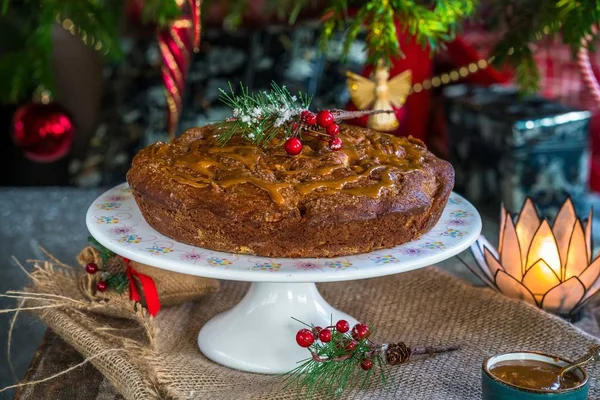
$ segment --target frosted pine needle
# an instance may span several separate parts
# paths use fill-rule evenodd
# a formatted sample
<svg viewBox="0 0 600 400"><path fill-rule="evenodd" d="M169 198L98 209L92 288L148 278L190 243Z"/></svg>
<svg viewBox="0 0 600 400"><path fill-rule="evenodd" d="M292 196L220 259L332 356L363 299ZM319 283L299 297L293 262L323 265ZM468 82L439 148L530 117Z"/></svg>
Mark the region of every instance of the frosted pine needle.
<svg viewBox="0 0 600 400"><path fill-rule="evenodd" d="M299 92L297 96L291 94L285 86L280 86L273 82L270 91L263 91L255 93L249 93L249 89L240 83L240 93L236 94L231 84L229 84L229 92L220 89L221 94L219 98L222 102L231 108L233 117L221 124L223 128L218 139L223 146L236 135L240 135L249 142L259 145L269 142L282 131L284 139L292 136L291 122L298 119L301 112L308 109L312 98Z"/></svg>

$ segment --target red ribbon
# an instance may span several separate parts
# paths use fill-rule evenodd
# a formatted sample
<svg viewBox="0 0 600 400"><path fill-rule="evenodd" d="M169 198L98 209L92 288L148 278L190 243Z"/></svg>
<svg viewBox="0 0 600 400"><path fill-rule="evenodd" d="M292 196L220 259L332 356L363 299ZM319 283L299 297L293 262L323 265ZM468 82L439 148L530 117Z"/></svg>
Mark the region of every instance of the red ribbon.
<svg viewBox="0 0 600 400"><path fill-rule="evenodd" d="M140 302L141 297L136 285L134 277L139 280L145 296L146 306L150 315L155 316L160 311L161 307L160 301L156 287L156 286L152 278L137 271L131 267L129 259L125 258L125 261L127 266L126 271L126 275L129 281L130 299L137 302Z"/></svg>

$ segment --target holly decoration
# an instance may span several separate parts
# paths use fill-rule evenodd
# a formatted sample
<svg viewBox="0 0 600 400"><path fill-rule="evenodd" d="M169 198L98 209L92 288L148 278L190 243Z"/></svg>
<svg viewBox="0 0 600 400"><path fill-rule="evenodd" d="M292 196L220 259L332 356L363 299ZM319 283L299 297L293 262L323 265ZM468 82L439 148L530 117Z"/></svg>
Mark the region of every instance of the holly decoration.
<svg viewBox="0 0 600 400"><path fill-rule="evenodd" d="M98 267L96 263L90 262L92 263L88 263L85 268L87 273L90 274L94 274L98 271Z"/></svg>
<svg viewBox="0 0 600 400"><path fill-rule="evenodd" d="M101 292L111 289L120 294L128 286L129 282L126 276L125 272L121 272L109 274L100 270L99 266L95 263L91 262L86 265L85 269L88 274L93 275L97 273L102 273L103 280L99 281L96 285L96 289ZM98 250L103 263L108 263L110 259L117 256L117 255L99 243L96 239L91 236L88 237L88 242Z"/></svg>
<svg viewBox="0 0 600 400"><path fill-rule="evenodd" d="M311 330L305 329L301 329L296 335L296 341L298 345L305 348L311 346L314 342L315 338Z"/></svg>
<svg viewBox="0 0 600 400"><path fill-rule="evenodd" d="M332 335L331 330L326 328L327 329L323 329L320 331L318 336L320 341L324 343L330 342L331 340Z"/></svg>
<svg viewBox="0 0 600 400"><path fill-rule="evenodd" d="M370 335L370 331L368 325L359 323L354 326L351 333L353 338L358 341L362 340L363 339L367 339Z"/></svg>
<svg viewBox="0 0 600 400"><path fill-rule="evenodd" d="M23 150L25 157L35 162L46 163L55 161L66 155L73 143L75 130L72 118L66 109L57 103L29 103L22 106L15 112L12 123L13 133L12 137L15 145Z"/></svg>
<svg viewBox="0 0 600 400"><path fill-rule="evenodd" d="M333 115L330 111L326 110L323 110L318 112L317 117L317 124L325 128L329 127L331 125L335 124L335 121Z"/></svg>
<svg viewBox="0 0 600 400"><path fill-rule="evenodd" d="M377 344L369 339L372 331L367 324L359 323L353 326L351 330L348 321L340 320L335 323L323 328L306 324L301 321L295 320L307 326L296 333L296 341L302 347L306 348L310 353L310 357L302 361L300 366L284 375L287 388L294 387L308 398L314 397L317 393L323 391L331 395L340 395L351 386L357 386L364 389L370 386L373 380L373 376L377 375L382 383L386 384L386 365L393 366L408 362L414 355L429 355L457 350L459 346L421 346L409 347L403 342L383 344Z"/></svg>
<svg viewBox="0 0 600 400"><path fill-rule="evenodd" d="M363 359L360 364L361 368L366 371L370 370L373 366L373 362L371 360L367 359Z"/></svg>
<svg viewBox="0 0 600 400"><path fill-rule="evenodd" d="M339 320L336 324L336 330L341 333L345 333L350 329L349 324L346 320Z"/></svg>
<svg viewBox="0 0 600 400"><path fill-rule="evenodd" d="M343 110L321 110L316 114L308 110L312 98L303 94L293 95L284 86L280 86L273 82L270 90L251 94L248 88L240 84L240 94L236 94L230 84L230 92L221 90L220 100L231 108L233 112L233 117L222 123L221 129L218 139L221 144L225 144L235 136L239 136L256 145L263 145L271 142L274 138L284 136L284 149L288 155L294 156L300 154L303 148L302 141L308 137L328 143L329 150L336 151L343 147L342 139L339 137L341 129L337 121L356 118L366 115L382 113L387 113L391 111L371 110L350 112Z"/></svg>
<svg viewBox="0 0 600 400"><path fill-rule="evenodd" d="M97 290L101 292L104 292L108 287L109 286L107 281L104 280L99 282L96 285Z"/></svg>
<svg viewBox="0 0 600 400"><path fill-rule="evenodd" d="M284 145L284 148L286 152L290 155L297 155L301 153L302 149L302 144L300 140L296 137L292 137L292 138L287 139Z"/></svg>

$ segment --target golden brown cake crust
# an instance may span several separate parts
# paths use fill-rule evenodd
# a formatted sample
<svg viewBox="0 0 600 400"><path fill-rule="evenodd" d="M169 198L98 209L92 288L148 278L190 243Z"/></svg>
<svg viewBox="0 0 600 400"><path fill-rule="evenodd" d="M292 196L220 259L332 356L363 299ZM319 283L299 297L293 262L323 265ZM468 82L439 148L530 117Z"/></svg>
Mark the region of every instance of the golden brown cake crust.
<svg viewBox="0 0 600 400"><path fill-rule="evenodd" d="M216 142L221 128L217 124L189 130L169 144L158 143L141 150L135 157L127 178L138 205L146 221L159 232L178 241L214 250L274 257L332 257L366 252L382 248L388 248L413 240L433 227L440 216L454 185L454 170L450 164L435 157L417 139L396 137L365 129L342 125L340 135L344 145L340 151L332 152L323 141L304 140L302 154L293 157L286 154L281 141L277 139L260 148L235 137L223 147Z"/></svg>

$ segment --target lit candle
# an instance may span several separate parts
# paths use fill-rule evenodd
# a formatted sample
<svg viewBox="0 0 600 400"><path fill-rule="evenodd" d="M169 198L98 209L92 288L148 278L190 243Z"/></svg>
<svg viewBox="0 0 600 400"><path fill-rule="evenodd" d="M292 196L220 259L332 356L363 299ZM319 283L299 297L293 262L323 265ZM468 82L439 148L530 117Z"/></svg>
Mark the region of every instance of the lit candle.
<svg viewBox="0 0 600 400"><path fill-rule="evenodd" d="M577 310L600 289L600 258L592 259L592 245L591 241L592 223L592 212L585 227L577 217L571 200L567 199L561 208L552 227L547 221L540 218L531 200L527 199L515 223L503 206L501 213L499 243L497 250L482 236L470 247L480 270L473 270L484 282L508 296L521 299L553 313L568 315Z"/></svg>

